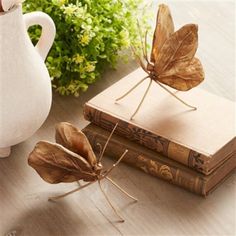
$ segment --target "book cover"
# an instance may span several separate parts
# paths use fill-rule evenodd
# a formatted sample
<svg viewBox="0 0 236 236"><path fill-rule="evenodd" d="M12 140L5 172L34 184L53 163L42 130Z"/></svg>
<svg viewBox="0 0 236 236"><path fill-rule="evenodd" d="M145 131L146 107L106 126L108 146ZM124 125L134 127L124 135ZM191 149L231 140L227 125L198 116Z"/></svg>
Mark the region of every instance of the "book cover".
<svg viewBox="0 0 236 236"><path fill-rule="evenodd" d="M188 168L185 166L163 156L162 155L142 146L128 140L115 134L114 134L111 139L109 143L105 152L105 155L115 158L119 158L124 151L128 148L128 152L124 158L123 161L149 174L167 181L168 182L181 187L194 193L205 196L214 190L219 184L225 180L236 167L236 153L233 153L230 158L225 161L221 166L217 168L214 172L207 176L198 172ZM83 129L83 131L87 137L95 151L99 151L98 148L99 148L98 143L103 146L107 140L110 133L107 131L93 124L89 124L88 126Z"/></svg>
<svg viewBox="0 0 236 236"><path fill-rule="evenodd" d="M199 88L195 88L187 92L175 92L179 97L190 104L197 107L197 110L192 110L182 104L155 83L153 83L141 108L133 120L129 119L136 108L146 88L148 81L144 82L125 98L117 103L115 103L115 99L119 97L145 76L145 72L139 68L93 98L84 105L84 117L91 122L107 130L112 130L117 121L119 125L116 131L117 134L162 154L187 166L207 175L211 173L226 160L231 157L236 148L235 127L235 103L222 97L210 93Z"/></svg>

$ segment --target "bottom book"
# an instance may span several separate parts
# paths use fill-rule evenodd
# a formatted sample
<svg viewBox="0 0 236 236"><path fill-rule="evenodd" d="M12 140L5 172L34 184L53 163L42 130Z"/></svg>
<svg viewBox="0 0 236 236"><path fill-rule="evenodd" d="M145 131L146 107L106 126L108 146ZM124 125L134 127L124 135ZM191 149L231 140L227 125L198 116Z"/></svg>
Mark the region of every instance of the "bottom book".
<svg viewBox="0 0 236 236"><path fill-rule="evenodd" d="M115 134L114 134L111 139L106 149L106 155L115 158L119 158L126 149L128 149L128 153L124 157L123 161L135 167L140 169L149 174L165 180L172 184L177 185L194 193L205 196L211 192L231 174L236 167L236 153L233 153L231 157L228 159L210 175L206 176L174 161L142 146L126 139ZM90 124L83 129L83 130L89 141L94 150L98 152L99 144L104 145L108 138L111 133L93 124Z"/></svg>

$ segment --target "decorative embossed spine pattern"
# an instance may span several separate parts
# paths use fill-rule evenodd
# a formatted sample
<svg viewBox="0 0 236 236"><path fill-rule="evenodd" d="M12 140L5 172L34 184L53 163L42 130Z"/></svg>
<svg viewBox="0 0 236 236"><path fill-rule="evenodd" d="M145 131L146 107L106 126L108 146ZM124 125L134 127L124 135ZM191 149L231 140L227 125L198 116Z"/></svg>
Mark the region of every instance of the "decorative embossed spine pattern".
<svg viewBox="0 0 236 236"><path fill-rule="evenodd" d="M153 156L145 154L138 152L141 150L136 150L132 145L128 145L120 142L112 138L110 141L106 151L111 157L115 158L119 157L122 152L126 149L130 150L129 151L124 158L124 162L125 162L151 175L162 179L168 182L181 187L187 190L197 194L205 196L206 195L205 186L205 179L200 176L197 172L191 171L186 171L172 165L172 166L168 164L157 159L155 155ZM99 147L98 143L103 146L107 140L107 136L103 135L101 132L97 133L85 128L83 131L86 135L92 146L95 151L99 151Z"/></svg>
<svg viewBox="0 0 236 236"><path fill-rule="evenodd" d="M116 130L115 133L128 139L144 146L176 161L181 163L201 173L205 174L209 174L208 164L210 157L204 155L193 150L187 148L179 144L171 142L169 140L162 137L154 134L148 131L133 125L125 121L119 119L111 115L101 111L93 107L86 103L84 107L84 118L89 121L95 124L104 129L111 131L116 123L119 122L119 125Z"/></svg>

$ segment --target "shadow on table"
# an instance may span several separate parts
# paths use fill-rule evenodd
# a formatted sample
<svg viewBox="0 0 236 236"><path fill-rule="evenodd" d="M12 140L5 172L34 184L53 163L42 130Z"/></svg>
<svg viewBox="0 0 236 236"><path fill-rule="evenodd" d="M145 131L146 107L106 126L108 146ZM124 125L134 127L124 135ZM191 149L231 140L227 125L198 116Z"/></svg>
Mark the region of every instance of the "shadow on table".
<svg viewBox="0 0 236 236"><path fill-rule="evenodd" d="M78 217L78 210L76 214L73 208L66 203L62 201L58 204L49 202L35 206L27 210L21 214L19 218L14 219L14 225L10 221L7 227L7 232L5 232L5 236L15 235L19 236L24 235L44 236L51 235L82 235L82 231L81 233L80 230L84 230L85 226L84 219ZM76 233L72 231L76 229Z"/></svg>
<svg viewBox="0 0 236 236"><path fill-rule="evenodd" d="M224 235L220 232L231 232L235 221L235 217L232 217L230 221L228 221L226 226L222 221L217 221L217 227L213 227L216 223L214 218L208 217L212 215L220 216L220 219L226 218L230 215L235 216L236 204L225 204L232 202L235 197L236 171L227 179L213 192L205 198L192 193L154 177L146 175L145 173L130 167L123 164L120 167L123 173L122 178L118 177L121 176L118 167L113 179L119 179L120 186L130 186L134 185L132 191L139 200L139 202L134 206L123 205L121 208L123 212L125 212L127 221L131 223L135 221L141 221L145 219L149 232L155 232L157 225L160 225L159 230L163 230L160 235L175 235L179 234L183 235L183 227L185 232L196 232L192 235Z"/></svg>

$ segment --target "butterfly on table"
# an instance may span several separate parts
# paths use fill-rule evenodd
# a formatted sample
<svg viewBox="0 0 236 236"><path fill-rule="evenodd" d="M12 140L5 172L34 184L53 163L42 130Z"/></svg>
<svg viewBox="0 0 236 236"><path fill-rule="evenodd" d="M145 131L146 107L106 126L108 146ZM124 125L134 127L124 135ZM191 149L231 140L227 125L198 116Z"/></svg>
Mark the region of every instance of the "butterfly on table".
<svg viewBox="0 0 236 236"><path fill-rule="evenodd" d="M178 30L174 32L174 25L170 11L167 5L161 4L158 9L155 32L154 31L151 53L150 62L147 55L147 30L145 36L145 43L141 40L143 56L143 59L138 55L132 47L132 49L139 64L148 75L140 81L126 93L115 100L118 101L125 97L147 78L150 78L150 82L140 103L136 110L131 117L131 120L138 111L142 104L151 86L152 81L154 81L177 99L192 109L196 109L196 108L186 103L178 97L165 86L163 84L180 91L186 91L191 89L201 83L204 79L204 73L203 68L199 59L195 57L195 55L198 45L198 26L195 24L186 24Z"/></svg>
<svg viewBox="0 0 236 236"><path fill-rule="evenodd" d="M35 169L42 179L51 184L76 182L77 181L82 180L88 183L81 186L71 191L59 196L49 198L49 200L56 200L78 191L96 182L98 182L100 188L106 199L119 218L122 223L124 221L112 204L102 187L101 180L106 179L121 191L134 200L138 201L125 191L110 178L108 176L110 173L119 163L124 157L129 150L125 150L124 152L114 165L107 170L104 170L101 161L108 143L118 124L117 123L100 153L98 160L85 134L71 124L66 122L61 122L56 127L56 143L53 143L45 141L39 141L30 154L28 160L28 164Z"/></svg>

